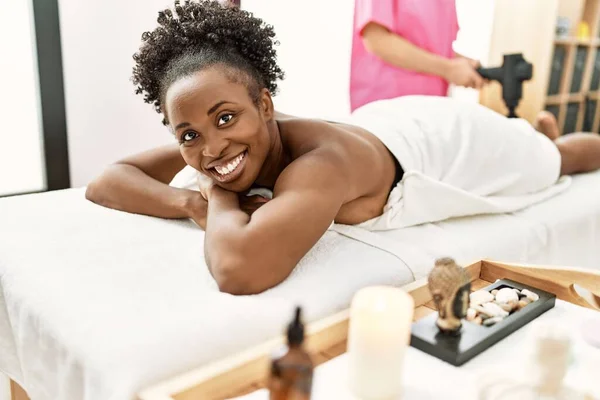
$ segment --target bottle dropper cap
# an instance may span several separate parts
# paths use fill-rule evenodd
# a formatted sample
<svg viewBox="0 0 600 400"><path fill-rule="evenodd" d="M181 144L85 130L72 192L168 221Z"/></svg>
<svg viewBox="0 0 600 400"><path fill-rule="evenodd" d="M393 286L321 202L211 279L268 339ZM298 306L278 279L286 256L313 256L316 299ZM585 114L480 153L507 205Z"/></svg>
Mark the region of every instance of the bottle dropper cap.
<svg viewBox="0 0 600 400"><path fill-rule="evenodd" d="M304 327L301 320L301 308L296 306L295 313L295 317L293 321L288 325L287 333L288 345L299 345L303 343L304 337Z"/></svg>

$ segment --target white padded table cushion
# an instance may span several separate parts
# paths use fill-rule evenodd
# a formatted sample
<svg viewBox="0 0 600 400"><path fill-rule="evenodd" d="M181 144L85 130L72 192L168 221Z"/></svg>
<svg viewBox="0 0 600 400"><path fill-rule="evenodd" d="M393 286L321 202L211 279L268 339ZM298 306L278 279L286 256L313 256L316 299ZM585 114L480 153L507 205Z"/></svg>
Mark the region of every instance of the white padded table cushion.
<svg viewBox="0 0 600 400"><path fill-rule="evenodd" d="M0 369L24 386L34 400L82 400L130 399L141 387L234 353L281 333L296 304L303 304L308 322L347 307L356 289L373 284L401 285L413 280L411 269L417 277L425 276L436 257L451 256L464 263L483 258L492 258L509 262L537 262L600 268L600 172L576 177L567 192L516 214L464 218L379 234L384 240L397 242L399 257L333 232L327 233L284 283L260 295L239 297L219 293L206 268L203 258L203 234L191 221L170 221L101 208L85 200L83 188L0 199Z"/></svg>

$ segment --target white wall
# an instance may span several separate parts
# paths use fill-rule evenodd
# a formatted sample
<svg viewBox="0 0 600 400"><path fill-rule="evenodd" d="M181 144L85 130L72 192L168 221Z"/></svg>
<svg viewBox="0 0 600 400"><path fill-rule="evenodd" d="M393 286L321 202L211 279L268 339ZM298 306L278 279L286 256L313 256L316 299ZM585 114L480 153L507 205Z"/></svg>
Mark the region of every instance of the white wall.
<svg viewBox="0 0 600 400"><path fill-rule="evenodd" d="M155 28L157 12L173 2L164 0L59 0L67 117L71 178L73 187L85 185L103 170L106 165L130 154L171 142L173 138L160 122L160 117L149 104L144 103L142 96L136 95L130 79L133 63L132 56L141 44L141 32Z"/></svg>
<svg viewBox="0 0 600 400"><path fill-rule="evenodd" d="M0 79L2 92L0 96L0 119L1 123L0 134L0 195L42 190L46 188L42 140L40 122L40 106L34 26L31 2L22 0L0 1L0 14L3 18L0 24Z"/></svg>
<svg viewBox="0 0 600 400"><path fill-rule="evenodd" d="M458 17L460 28L454 47L454 51L464 56L481 61L484 67L491 67L484 61L488 59L493 26L494 10L496 0L456 0L457 15ZM479 101L479 91L473 89L451 86L450 91L451 96L457 98L474 101Z"/></svg>
<svg viewBox="0 0 600 400"><path fill-rule="evenodd" d="M242 8L252 12L267 23L273 25L280 44L277 48L279 64L286 74L286 78L280 85L280 92L275 98L275 105L280 111L295 115L316 118L333 118L346 116L350 113L349 96L350 59L353 11L353 0L305 0L292 2L279 0L241 0Z"/></svg>

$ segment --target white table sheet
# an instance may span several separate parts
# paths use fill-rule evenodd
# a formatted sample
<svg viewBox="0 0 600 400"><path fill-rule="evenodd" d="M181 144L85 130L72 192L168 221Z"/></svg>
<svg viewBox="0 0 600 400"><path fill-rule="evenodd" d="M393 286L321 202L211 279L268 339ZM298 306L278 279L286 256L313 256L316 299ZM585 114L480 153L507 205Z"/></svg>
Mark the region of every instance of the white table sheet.
<svg viewBox="0 0 600 400"><path fill-rule="evenodd" d="M219 293L205 266L202 245L203 233L188 221L169 221L105 209L86 201L83 189L78 189L0 199L0 369L24 386L35 400L113 400L130 399L142 387L257 344L281 332L296 304L303 304L308 322L347 307L356 289L375 284L403 285L413 279L411 269L417 277L425 276L437 257L452 256L464 264L484 257L510 262L527 262L600 268L600 172L576 177L569 191L516 214L464 218L379 234L382 241L397 243L395 255L329 231L283 284L258 296L235 297Z"/></svg>

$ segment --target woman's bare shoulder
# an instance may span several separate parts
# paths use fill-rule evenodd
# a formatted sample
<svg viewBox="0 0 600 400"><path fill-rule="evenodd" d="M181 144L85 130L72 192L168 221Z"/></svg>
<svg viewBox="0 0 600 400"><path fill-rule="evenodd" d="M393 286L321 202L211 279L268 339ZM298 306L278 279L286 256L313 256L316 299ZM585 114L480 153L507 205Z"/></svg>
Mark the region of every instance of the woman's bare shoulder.
<svg viewBox="0 0 600 400"><path fill-rule="evenodd" d="M310 151L319 150L320 155L330 152L340 153L347 157L357 157L368 160L372 156L379 157L385 152L385 148L377 138L360 127L344 123L332 122L320 119L302 118L284 114L277 122L284 145L290 150L293 156L300 156Z"/></svg>
<svg viewBox="0 0 600 400"><path fill-rule="evenodd" d="M279 122L292 119L295 119L298 118L291 115L283 113L279 111L275 111L274 113L275 119Z"/></svg>

